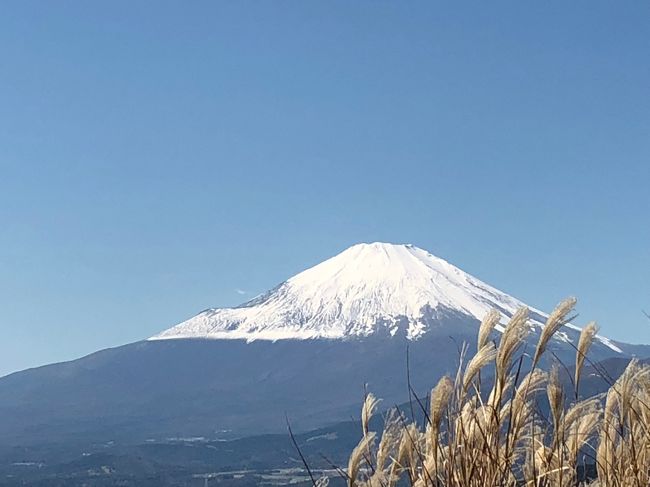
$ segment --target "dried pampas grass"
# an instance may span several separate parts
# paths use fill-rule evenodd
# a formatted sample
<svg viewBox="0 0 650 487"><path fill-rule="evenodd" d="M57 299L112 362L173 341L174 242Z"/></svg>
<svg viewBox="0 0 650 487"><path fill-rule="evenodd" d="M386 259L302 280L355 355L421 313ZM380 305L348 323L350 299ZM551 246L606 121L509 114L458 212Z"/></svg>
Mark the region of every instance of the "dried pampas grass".
<svg viewBox="0 0 650 487"><path fill-rule="evenodd" d="M497 310L487 314L479 327L476 353L457 374L455 380L444 376L431 391L426 424L419 426L394 411L389 413L378 445L369 424L379 402L371 393L367 395L362 408L362 438L350 456L347 472L349 486L394 487L401 481L416 487L571 487L587 485L587 480L578 476L579 467L590 461L597 470L598 480L591 483L593 487L633 487L650 485L650 367L633 360L604 397L589 398L578 402L578 385L587 354L596 337L597 326L590 322L582 331L577 345L574 375L575 401L569 405L557 364L549 373L542 370L541 361L553 336L566 322L576 303L574 297L561 302L548 318L541 332L527 371L520 371L521 361L518 352L530 330L527 309L522 308L511 317L497 346L488 339L502 316ZM480 393L481 370L494 363L493 385L486 398ZM548 417L541 413L539 404L543 396L548 406Z"/></svg>

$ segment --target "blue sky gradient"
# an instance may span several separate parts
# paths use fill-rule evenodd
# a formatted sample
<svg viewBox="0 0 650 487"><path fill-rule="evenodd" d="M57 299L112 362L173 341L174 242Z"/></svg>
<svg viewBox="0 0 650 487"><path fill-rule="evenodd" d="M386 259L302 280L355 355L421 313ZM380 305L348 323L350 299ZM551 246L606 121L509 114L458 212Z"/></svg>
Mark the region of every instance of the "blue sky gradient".
<svg viewBox="0 0 650 487"><path fill-rule="evenodd" d="M580 324L596 318L606 336L627 341L650 343L650 322L640 311L650 306L650 3L646 2L412 2L51 2L5 1L0 20L0 373L72 358L100 349L142 339L211 306L235 305L353 244L364 241L409 242L426 249L533 306L548 309L568 294L579 297Z"/></svg>

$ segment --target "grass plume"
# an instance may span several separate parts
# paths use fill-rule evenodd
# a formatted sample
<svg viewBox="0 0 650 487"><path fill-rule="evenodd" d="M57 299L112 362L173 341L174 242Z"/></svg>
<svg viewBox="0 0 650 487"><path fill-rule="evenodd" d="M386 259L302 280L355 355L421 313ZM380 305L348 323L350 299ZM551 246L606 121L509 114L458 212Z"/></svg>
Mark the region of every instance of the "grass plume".
<svg viewBox="0 0 650 487"><path fill-rule="evenodd" d="M561 302L549 316L541 332L527 374L522 369L518 353L531 328L526 307L517 311L505 327L497 346L488 339L501 317L498 311L488 313L479 328L476 354L459 368L456 378L443 377L432 390L426 424L422 428L414 422L409 423L395 411L388 414L381 440L375 445L375 433L369 430L369 420L377 406L377 398L367 394L362 410L363 437L351 454L347 471L349 486L386 487L409 485L416 487L575 487L638 487L650 485L650 367L633 360L605 395L578 401L578 385L586 357L598 331L595 323L590 323L582 330L576 349L575 400L569 404L561 384L557 364L547 373L540 364L550 341L566 322L576 303L574 297ZM598 479L590 482L577 476L579 467L586 457L596 466ZM477 382L482 370L489 366L494 373L491 389L483 395ZM548 417L541 413L538 402L543 397L548 406Z"/></svg>

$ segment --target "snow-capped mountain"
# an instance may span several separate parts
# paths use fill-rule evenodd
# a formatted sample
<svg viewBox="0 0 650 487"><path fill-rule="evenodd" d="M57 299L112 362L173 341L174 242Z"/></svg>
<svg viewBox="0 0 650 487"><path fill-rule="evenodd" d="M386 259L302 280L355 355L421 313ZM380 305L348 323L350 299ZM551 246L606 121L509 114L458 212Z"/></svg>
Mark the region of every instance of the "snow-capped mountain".
<svg viewBox="0 0 650 487"><path fill-rule="evenodd" d="M262 340L364 337L385 332L393 336L401 331L408 339L418 339L437 326L446 314L465 315L472 320L481 320L490 309L497 309L503 314L503 323L518 309L526 304L470 275L442 259L412 245L383 243L357 244L325 261L292 277L270 291L236 308L209 309L186 321L151 338L153 340L183 338L200 338ZM556 336L558 340L570 342L577 338L578 328L570 326ZM531 311L531 325L537 328L541 326L546 316L543 312L528 306ZM617 352L622 351L608 339L599 337L602 344Z"/></svg>
<svg viewBox="0 0 650 487"><path fill-rule="evenodd" d="M474 347L480 320L492 307L501 311L504 321L524 303L414 246L376 243L355 245L336 256L287 280L267 293L237 308L211 309L148 340L100 351L73 361L30 369L0 379L0 448L61 442L89 447L115 442L145 442L151 439L186 437L219 438L224 429L235 435L286 432L286 413L297 431L319 427L357 415L365 385L388 405L403 403L409 399L406 378L408 356L410 386L424 396L442 374L456 374L462 342ZM650 347L613 342L601 337L590 349L590 361L625 361L633 356L650 357ZM550 357L570 365L574 360L578 329L567 325L548 347ZM527 353L534 347L546 317L540 310L531 309L531 334L521 350L522 366L526 367Z"/></svg>

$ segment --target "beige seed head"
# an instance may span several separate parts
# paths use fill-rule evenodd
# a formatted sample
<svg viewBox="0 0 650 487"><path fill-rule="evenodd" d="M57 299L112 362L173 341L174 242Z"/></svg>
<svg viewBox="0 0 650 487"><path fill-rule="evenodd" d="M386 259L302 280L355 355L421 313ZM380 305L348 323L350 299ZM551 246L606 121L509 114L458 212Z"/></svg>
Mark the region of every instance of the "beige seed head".
<svg viewBox="0 0 650 487"><path fill-rule="evenodd" d="M495 346L491 341L478 350L476 354L466 366L463 378L463 391L466 392L475 376L477 375L480 370L495 359L497 351Z"/></svg>
<svg viewBox="0 0 650 487"><path fill-rule="evenodd" d="M574 382L576 390L577 392L583 365L588 352L598 331L598 328L595 322L590 322L581 330L576 355L576 360Z"/></svg>
<svg viewBox="0 0 650 487"><path fill-rule="evenodd" d="M547 394L549 402L551 415L553 419L554 429L556 433L559 429L560 421L564 407L564 396L561 384L559 378L559 368L555 364L552 368L547 386Z"/></svg>
<svg viewBox="0 0 650 487"><path fill-rule="evenodd" d="M497 377L500 381L505 381L505 376L511 364L514 354L529 331L527 323L529 310L525 307L522 307L512 316L503 333L499 345L496 359Z"/></svg>
<svg viewBox="0 0 650 487"><path fill-rule="evenodd" d="M566 323L566 319L568 315L574 308L577 302L576 298L571 297L566 299L560 303L549 316L541 333L533 360L533 364L537 364L544 352L548 343L553 335Z"/></svg>
<svg viewBox="0 0 650 487"><path fill-rule="evenodd" d="M363 434L366 435L369 429L369 423L376 410L378 403L381 401L375 397L372 393L368 393L365 398L365 400L362 409L361 419Z"/></svg>
<svg viewBox="0 0 650 487"><path fill-rule="evenodd" d="M348 487L356 487L358 483L358 476L360 469L362 460L364 459L364 456L371 446L375 439L375 432L370 432L362 437L361 441L358 444L353 450L349 458L347 476L348 474Z"/></svg>
<svg viewBox="0 0 650 487"><path fill-rule="evenodd" d="M498 311L493 309L488 312L483 319L479 328L477 348L480 351L488 342L490 334L495 327L498 323L500 319L501 315Z"/></svg>
<svg viewBox="0 0 650 487"><path fill-rule="evenodd" d="M452 394L454 385L452 380L448 376L444 376L439 381L437 385L431 390L430 409L430 420L433 427L438 427Z"/></svg>

